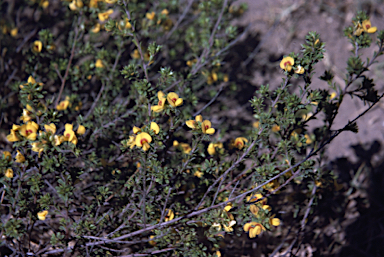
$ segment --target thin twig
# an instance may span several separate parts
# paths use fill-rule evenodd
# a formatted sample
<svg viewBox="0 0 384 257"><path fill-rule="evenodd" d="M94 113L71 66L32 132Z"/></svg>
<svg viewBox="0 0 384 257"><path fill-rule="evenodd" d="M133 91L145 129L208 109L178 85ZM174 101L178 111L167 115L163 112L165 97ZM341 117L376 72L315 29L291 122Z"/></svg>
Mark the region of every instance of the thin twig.
<svg viewBox="0 0 384 257"><path fill-rule="evenodd" d="M80 30L78 26L80 24L82 15L78 19L75 30L75 33L73 41L72 48L70 56L64 76L61 82L62 82L58 96L55 102L55 106L57 106L58 105L64 88L66 80L68 76L70 67L74 56L75 51L76 43L78 39L78 35Z"/></svg>

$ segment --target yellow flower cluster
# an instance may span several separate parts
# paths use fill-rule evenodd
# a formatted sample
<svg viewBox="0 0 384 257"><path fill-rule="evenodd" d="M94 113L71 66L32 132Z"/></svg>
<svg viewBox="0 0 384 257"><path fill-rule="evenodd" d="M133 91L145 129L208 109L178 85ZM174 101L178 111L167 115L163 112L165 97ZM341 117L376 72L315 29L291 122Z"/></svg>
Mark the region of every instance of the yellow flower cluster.
<svg viewBox="0 0 384 257"><path fill-rule="evenodd" d="M195 120L190 120L186 121L186 125L190 128L195 130L201 128L202 133L211 135L215 133L215 129L211 127L211 123L209 120L205 120L203 121L202 115L197 115L195 118Z"/></svg>
<svg viewBox="0 0 384 257"><path fill-rule="evenodd" d="M254 216L255 218L259 218L262 216L259 212L260 209L271 211L271 207L267 204L267 200L265 197L263 200L263 195L259 193L258 193L250 195L246 198L247 202L251 202L254 203L249 206L251 212ZM261 223L254 221L245 224L243 228L244 232L249 232L249 238L253 238L265 231L266 229ZM274 218L275 215L272 215L269 219L269 224L272 226L278 226L280 225L280 221L278 218Z"/></svg>
<svg viewBox="0 0 384 257"><path fill-rule="evenodd" d="M158 113L164 110L165 106L165 102L167 101L169 105L173 107L177 107L183 104L183 99L181 98L179 98L178 94L177 94L173 92L168 93L166 97L162 91L159 91L157 95L158 97L158 104L154 106L151 107L151 110L157 113Z"/></svg>
<svg viewBox="0 0 384 257"><path fill-rule="evenodd" d="M145 128L139 128L135 126L133 130L134 135L130 136L129 135L129 140L127 141L126 146L131 148L131 149L135 146L141 148L145 151L149 150L152 139L151 135L145 132L141 132L143 131L141 130ZM156 134L160 133L160 128L157 123L153 122L151 122L150 126L150 130L151 130Z"/></svg>
<svg viewBox="0 0 384 257"><path fill-rule="evenodd" d="M173 146L176 147L182 148L181 149L184 153L188 154L190 153L192 149L190 145L186 143L180 143L176 140L173 141Z"/></svg>
<svg viewBox="0 0 384 257"><path fill-rule="evenodd" d="M370 33L375 33L377 31L377 27L372 27L370 20L365 20L361 23L359 22L355 23L355 30L354 35L359 36L363 33L365 32Z"/></svg>

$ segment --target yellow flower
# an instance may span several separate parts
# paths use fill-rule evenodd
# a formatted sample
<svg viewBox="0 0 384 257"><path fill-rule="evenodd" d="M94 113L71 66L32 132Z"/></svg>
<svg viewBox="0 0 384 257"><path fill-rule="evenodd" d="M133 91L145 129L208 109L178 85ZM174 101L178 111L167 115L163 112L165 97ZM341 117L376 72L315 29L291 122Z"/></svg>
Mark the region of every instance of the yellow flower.
<svg viewBox="0 0 384 257"><path fill-rule="evenodd" d="M3 151L3 158L8 161L11 161L12 157L11 153L8 151Z"/></svg>
<svg viewBox="0 0 384 257"><path fill-rule="evenodd" d="M99 21L100 20L102 22L108 19L110 15L114 12L113 9L110 9L105 12L101 13L98 14Z"/></svg>
<svg viewBox="0 0 384 257"><path fill-rule="evenodd" d="M134 134L137 134L141 132L141 128L134 126L133 129L132 128Z"/></svg>
<svg viewBox="0 0 384 257"><path fill-rule="evenodd" d="M219 149L223 148L223 144L221 143L211 143L208 145L208 149L207 150L210 155L214 155L216 152L216 148L221 148Z"/></svg>
<svg viewBox="0 0 384 257"><path fill-rule="evenodd" d="M150 129L154 131L156 135L157 134L158 134L160 130L160 129L157 123L153 122L151 122Z"/></svg>
<svg viewBox="0 0 384 257"><path fill-rule="evenodd" d="M273 209L268 205L264 205L263 204L262 209L270 211Z"/></svg>
<svg viewBox="0 0 384 257"><path fill-rule="evenodd" d="M167 209L166 211L167 213L165 217L165 221L167 221L165 222L173 220L175 215L174 216L174 212L170 209Z"/></svg>
<svg viewBox="0 0 384 257"><path fill-rule="evenodd" d="M217 230L218 231L222 230L221 229L221 224L219 223L214 223L211 227Z"/></svg>
<svg viewBox="0 0 384 257"><path fill-rule="evenodd" d="M298 65L296 69L295 68L295 73L299 74L303 74L305 70L304 69L301 65Z"/></svg>
<svg viewBox="0 0 384 257"><path fill-rule="evenodd" d="M43 144L39 142L33 142L35 143L31 143L32 148L31 150L35 152L38 152L39 154L39 158L44 149L44 144Z"/></svg>
<svg viewBox="0 0 384 257"><path fill-rule="evenodd" d="M270 217L269 220L269 224L273 226L279 226L281 222L280 223L280 219L276 218L273 217L276 215L274 215Z"/></svg>
<svg viewBox="0 0 384 257"><path fill-rule="evenodd" d="M138 50L136 48L133 52L132 54L131 52L131 57L134 59L139 59L140 58L140 54Z"/></svg>
<svg viewBox="0 0 384 257"><path fill-rule="evenodd" d="M199 178L201 178L203 176L203 172L202 172L198 170L196 172L195 170L194 176L195 176Z"/></svg>
<svg viewBox="0 0 384 257"><path fill-rule="evenodd" d="M273 125L272 128L272 132L276 132L280 131L280 126L276 125Z"/></svg>
<svg viewBox="0 0 384 257"><path fill-rule="evenodd" d="M38 212L37 215L39 220L45 220L47 215L48 215L48 210L43 210L45 211Z"/></svg>
<svg viewBox="0 0 384 257"><path fill-rule="evenodd" d="M377 27L372 27L371 24L370 20L364 20L362 23L362 27L365 32L371 33L375 33L377 31Z"/></svg>
<svg viewBox="0 0 384 257"><path fill-rule="evenodd" d="M78 10L76 9L81 8L83 7L83 3L82 0L74 0L69 4L69 8L73 11Z"/></svg>
<svg viewBox="0 0 384 257"><path fill-rule="evenodd" d="M251 196L247 196L246 200L248 201L246 202L251 202L253 203L263 198L263 195L259 193L255 193L257 194L252 194ZM265 197L263 200L259 201L260 202L263 204L265 204L267 200Z"/></svg>
<svg viewBox="0 0 384 257"><path fill-rule="evenodd" d="M247 144L248 140L246 138L242 137L239 137L235 139L234 144L233 142L234 147L238 148L240 150L244 148L246 142Z"/></svg>
<svg viewBox="0 0 384 257"><path fill-rule="evenodd" d="M215 129L213 128L211 128L211 122L208 120L204 120L202 123L202 131L203 133L211 135L215 133Z"/></svg>
<svg viewBox="0 0 384 257"><path fill-rule="evenodd" d="M135 135L133 136L129 136L129 139L127 143L126 142L126 146L131 148L132 149L136 144L136 137Z"/></svg>
<svg viewBox="0 0 384 257"><path fill-rule="evenodd" d="M256 121L251 125L255 128L259 128L260 124L260 122L258 121Z"/></svg>
<svg viewBox="0 0 384 257"><path fill-rule="evenodd" d="M90 30L94 33L98 33L100 31L101 25L98 23Z"/></svg>
<svg viewBox="0 0 384 257"><path fill-rule="evenodd" d="M217 81L218 79L217 73L215 72L211 72L208 77L207 80L207 84L210 85Z"/></svg>
<svg viewBox="0 0 384 257"><path fill-rule="evenodd" d="M251 213L255 215L256 216L257 216L259 209L255 204L253 204L249 206L250 208Z"/></svg>
<svg viewBox="0 0 384 257"><path fill-rule="evenodd" d="M337 93L336 92L332 92L330 95L330 100L334 99L337 95Z"/></svg>
<svg viewBox="0 0 384 257"><path fill-rule="evenodd" d="M12 29L11 29L10 33L12 37L16 37L18 33L18 28L14 28Z"/></svg>
<svg viewBox="0 0 384 257"><path fill-rule="evenodd" d="M306 139L306 144L311 144L312 142L312 140L308 134L305 134L304 136Z"/></svg>
<svg viewBox="0 0 384 257"><path fill-rule="evenodd" d="M59 146L61 143L65 141L65 137L63 136L55 135L54 138L54 144L55 146Z"/></svg>
<svg viewBox="0 0 384 257"><path fill-rule="evenodd" d="M132 24L129 22L128 18L123 19L125 20L120 20L118 24L118 26L117 24L119 30L126 29L130 29L132 28Z"/></svg>
<svg viewBox="0 0 384 257"><path fill-rule="evenodd" d="M47 0L41 0L39 4L42 8L43 6L43 9L46 9L49 5L49 1Z"/></svg>
<svg viewBox="0 0 384 257"><path fill-rule="evenodd" d="M190 120L186 121L186 125L190 128L195 129L197 124L199 123L197 122L203 122L203 120L202 115L197 115L195 118L195 120Z"/></svg>
<svg viewBox="0 0 384 257"><path fill-rule="evenodd" d="M176 93L172 92L171 92L167 94L167 100L170 105L174 107L176 107L182 105L183 101L183 99L179 97Z"/></svg>
<svg viewBox="0 0 384 257"><path fill-rule="evenodd" d="M70 103L69 101L69 97L66 97L66 100L60 102L56 107L56 109L60 111L65 110L67 109Z"/></svg>
<svg viewBox="0 0 384 257"><path fill-rule="evenodd" d="M153 20L155 17L155 12L151 12L149 13L150 12L146 13L146 18L150 20Z"/></svg>
<svg viewBox="0 0 384 257"><path fill-rule="evenodd" d="M216 251L216 257L221 257L222 256L220 251Z"/></svg>
<svg viewBox="0 0 384 257"><path fill-rule="evenodd" d="M188 154L190 153L192 149L189 144L185 143L180 143L180 145L184 153Z"/></svg>
<svg viewBox="0 0 384 257"><path fill-rule="evenodd" d="M144 151L147 151L150 147L149 143L151 143L152 139L152 137L147 133L144 132L139 134L136 137L136 146L141 147L142 147Z"/></svg>
<svg viewBox="0 0 384 257"><path fill-rule="evenodd" d="M37 53L41 52L42 48L42 42L38 40L37 40L35 41L34 41L32 49L32 51ZM32 82L30 83L34 83L36 82Z"/></svg>
<svg viewBox="0 0 384 257"><path fill-rule="evenodd" d="M101 59L97 59L95 65L96 68L104 68L104 65Z"/></svg>
<svg viewBox="0 0 384 257"><path fill-rule="evenodd" d="M294 60L293 58L288 56L289 57L284 57L280 63L280 68L281 68L286 71L290 72L292 68L292 67L294 64Z"/></svg>
<svg viewBox="0 0 384 257"><path fill-rule="evenodd" d="M197 61L197 59L192 59L194 60L189 60L186 62L187 66L192 67L194 63L195 64Z"/></svg>
<svg viewBox="0 0 384 257"><path fill-rule="evenodd" d="M264 231L266 230L264 226L261 224L257 222L248 222L250 223L246 223L243 228L245 232L249 232L249 236L250 238L254 238L258 235L262 233L262 231Z"/></svg>
<svg viewBox="0 0 384 257"><path fill-rule="evenodd" d="M7 136L7 140L10 142L15 142L20 140L20 139L16 133L16 130L11 129L10 132L9 136L8 134Z"/></svg>
<svg viewBox="0 0 384 257"><path fill-rule="evenodd" d="M36 133L39 127L38 124L32 121L29 121L28 123L21 126L20 129L20 134L28 139L32 140L36 140L37 134L38 133Z"/></svg>
<svg viewBox="0 0 384 257"><path fill-rule="evenodd" d="M9 178L13 178L13 174L14 176L13 171L11 168L8 168L5 172L5 174L4 172L5 177Z"/></svg>
<svg viewBox="0 0 384 257"><path fill-rule="evenodd" d="M173 141L173 146L176 147L179 145L179 142L176 140Z"/></svg>
<svg viewBox="0 0 384 257"><path fill-rule="evenodd" d="M28 110L26 109L23 109L23 113L21 118L20 116L20 120L24 122L25 123L31 120L33 118L29 115L33 114Z"/></svg>
<svg viewBox="0 0 384 257"><path fill-rule="evenodd" d="M231 210L233 206L231 202L227 203L228 204L224 207L224 211L228 211L227 212Z"/></svg>
<svg viewBox="0 0 384 257"><path fill-rule="evenodd" d="M51 123L50 124L46 125L48 124L44 125L44 127L46 131L47 132L51 132L49 133L55 134L56 132L56 128L55 124Z"/></svg>
<svg viewBox="0 0 384 257"><path fill-rule="evenodd" d="M166 9L163 9L161 12L161 14L167 16L169 13L170 12Z"/></svg>
<svg viewBox="0 0 384 257"><path fill-rule="evenodd" d="M79 125L79 126L77 130L77 134L82 135L86 132L86 130L84 126L83 125Z"/></svg>
<svg viewBox="0 0 384 257"><path fill-rule="evenodd" d="M112 4L116 2L118 0L103 0L108 4Z"/></svg>
<svg viewBox="0 0 384 257"><path fill-rule="evenodd" d="M223 226L225 231L228 232L232 232L233 230L233 228L232 228L236 223L236 221L235 220L231 220L228 225L227 227L224 223Z"/></svg>
<svg viewBox="0 0 384 257"><path fill-rule="evenodd" d="M23 154L22 155L18 149L17 152L17 153L15 157L15 162L20 163L22 163L26 161L26 160Z"/></svg>
<svg viewBox="0 0 384 257"><path fill-rule="evenodd" d="M78 141L74 131L73 130L73 125L71 124L65 124L65 130L63 134L65 142L66 141L68 141L76 145Z"/></svg>
<svg viewBox="0 0 384 257"><path fill-rule="evenodd" d="M150 245L155 246L156 244L156 242L152 240L150 240L149 243ZM151 234L150 239L152 239L156 236L152 235Z"/></svg>
<svg viewBox="0 0 384 257"><path fill-rule="evenodd" d="M98 1L100 0L90 0L89 5L90 8L97 8L98 6ZM95 33L97 33L96 31Z"/></svg>
<svg viewBox="0 0 384 257"><path fill-rule="evenodd" d="M151 110L155 112L161 112L164 108L166 98L164 93L161 91L160 90L157 94L158 98L158 105L154 106L151 107Z"/></svg>

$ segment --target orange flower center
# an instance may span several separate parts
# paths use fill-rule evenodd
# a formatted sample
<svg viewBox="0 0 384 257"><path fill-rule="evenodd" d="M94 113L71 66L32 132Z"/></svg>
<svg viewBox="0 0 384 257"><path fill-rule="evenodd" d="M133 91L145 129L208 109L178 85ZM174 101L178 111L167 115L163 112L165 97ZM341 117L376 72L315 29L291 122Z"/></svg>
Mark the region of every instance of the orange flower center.
<svg viewBox="0 0 384 257"><path fill-rule="evenodd" d="M205 128L206 130L209 129L209 125L206 125Z"/></svg>
<svg viewBox="0 0 384 257"><path fill-rule="evenodd" d="M236 146L237 145L238 146L242 146L242 142L241 141L237 142Z"/></svg>
<svg viewBox="0 0 384 257"><path fill-rule="evenodd" d="M149 142L145 139L141 139L140 143L143 145L146 143L147 143Z"/></svg>
<svg viewBox="0 0 384 257"><path fill-rule="evenodd" d="M34 132L31 130L26 130L26 134L28 135Z"/></svg>
<svg viewBox="0 0 384 257"><path fill-rule="evenodd" d="M171 100L175 103L177 99L175 98L174 98Z"/></svg>
<svg viewBox="0 0 384 257"><path fill-rule="evenodd" d="M160 100L159 99L158 105L162 105L162 101Z"/></svg>
<svg viewBox="0 0 384 257"><path fill-rule="evenodd" d="M70 133L68 133L65 135L68 139L70 137Z"/></svg>

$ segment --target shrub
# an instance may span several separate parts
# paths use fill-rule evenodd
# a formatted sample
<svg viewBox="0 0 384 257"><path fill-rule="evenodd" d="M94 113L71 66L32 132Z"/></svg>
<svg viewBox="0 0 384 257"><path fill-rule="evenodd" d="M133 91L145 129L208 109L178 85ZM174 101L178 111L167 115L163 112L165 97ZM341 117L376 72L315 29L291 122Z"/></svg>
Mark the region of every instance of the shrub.
<svg viewBox="0 0 384 257"><path fill-rule="evenodd" d="M303 227L318 188L334 181L332 172L324 168L319 157L328 143L344 131L357 131L356 120L374 106L381 98L365 73L383 51L384 32L372 27L366 14L358 12L351 26L343 30L354 48L348 64L344 88L336 84L329 70L320 77L329 85L329 89L311 89L316 63L322 60L325 46L317 32L308 32L300 53L290 53L279 64L284 73L281 87L271 91L268 85L261 85L250 102L254 110L255 122L235 128L226 123L220 123L210 108L221 94L231 95L236 84L228 77L223 60L225 55L240 38L239 30L229 22L245 10L245 6L235 7L229 0L189 1L185 7L178 1L152 1L76 0L70 2L20 1L20 12L33 12L34 16L25 17L23 26L15 27L16 12L8 13L6 21L1 24L3 33L0 37L15 70L2 75L4 81L1 105L3 112L3 127L7 127L7 143L0 161L2 187L1 191L3 248L15 255L43 254L109 256L123 254L174 256L220 256L220 243L226 235L247 233L250 238L272 231L284 221L268 203L268 197L283 190L293 179L306 194L307 201L292 200ZM344 98L356 96L368 104L367 110L338 130L330 129ZM377 34L378 51L364 63L359 54L361 48L371 47L373 33ZM323 123L312 132L306 128L316 118ZM293 80L301 85L299 95L289 91ZM242 136L225 141L226 133L238 130ZM221 108L231 108L221 101Z"/></svg>

